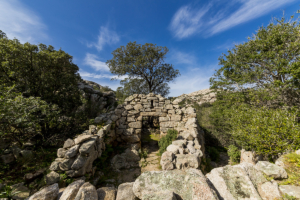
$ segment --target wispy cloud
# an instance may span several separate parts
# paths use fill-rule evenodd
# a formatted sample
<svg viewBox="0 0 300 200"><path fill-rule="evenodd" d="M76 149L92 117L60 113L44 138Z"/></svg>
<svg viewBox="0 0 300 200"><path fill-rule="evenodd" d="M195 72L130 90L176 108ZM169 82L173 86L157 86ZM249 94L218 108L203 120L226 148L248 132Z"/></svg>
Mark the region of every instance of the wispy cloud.
<svg viewBox="0 0 300 200"><path fill-rule="evenodd" d="M175 38L182 39L197 34L202 34L206 36L211 36L229 29L238 25L244 23L262 16L289 3L295 2L298 0L263 0L265 1L257 0L240 0L222 1L223 4L220 4L221 1L214 0L208 4L201 7L195 8L195 6L189 5L182 6L174 15L170 24L170 29ZM236 8L233 10L231 9Z"/></svg>
<svg viewBox="0 0 300 200"><path fill-rule="evenodd" d="M93 54L87 53L85 58L84 59L84 64L89 66L93 68L94 70L99 71L105 72L109 72L109 68L106 64L106 63L99 60L98 56L97 56Z"/></svg>
<svg viewBox="0 0 300 200"><path fill-rule="evenodd" d="M15 38L19 39L23 43L27 42L36 43L41 42L48 37L45 31L47 27L46 26L38 15L34 13L34 11L28 8L18 0L0 0L0 30L6 33L8 37L12 39Z"/></svg>
<svg viewBox="0 0 300 200"><path fill-rule="evenodd" d="M128 77L127 75L118 77L119 76L107 74L101 74L91 73L81 70L80 69L79 73L81 76L82 77L88 78L101 79L112 79L112 78L116 80L122 80Z"/></svg>
<svg viewBox="0 0 300 200"><path fill-rule="evenodd" d="M182 39L192 35L196 33L200 30L203 25L202 17L208 12L211 6L212 5L209 5L204 7L199 10L192 9L192 7L190 6L184 6L179 9L175 14L173 18L171 23L170 28L176 38Z"/></svg>
<svg viewBox="0 0 300 200"><path fill-rule="evenodd" d="M196 58L193 54L189 53L181 52L183 51L174 50L170 52L170 58L169 58L172 63L179 64L193 65L196 64Z"/></svg>
<svg viewBox="0 0 300 200"><path fill-rule="evenodd" d="M109 29L108 26L101 26L100 29L98 37L98 41L93 43L88 43L87 47L96 47L97 50L100 51L103 49L104 45L109 44L114 44L120 41L120 36L114 31Z"/></svg>

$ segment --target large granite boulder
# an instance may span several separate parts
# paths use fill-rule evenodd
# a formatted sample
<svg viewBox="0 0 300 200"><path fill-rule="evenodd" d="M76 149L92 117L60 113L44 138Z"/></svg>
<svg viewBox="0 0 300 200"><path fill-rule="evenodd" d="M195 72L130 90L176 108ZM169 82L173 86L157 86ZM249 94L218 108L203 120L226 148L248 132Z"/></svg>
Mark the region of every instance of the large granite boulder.
<svg viewBox="0 0 300 200"><path fill-rule="evenodd" d="M275 179L281 179L288 178L287 171L286 173L285 169L276 165L266 161L260 161L255 165L256 169L257 169L261 171L267 175L267 176L272 177Z"/></svg>
<svg viewBox="0 0 300 200"><path fill-rule="evenodd" d="M116 199L117 189L116 189L113 187L104 187L97 189L98 199L99 200L114 200Z"/></svg>
<svg viewBox="0 0 300 200"><path fill-rule="evenodd" d="M300 186L288 185L280 185L279 187L280 191L284 194L286 194L290 196L297 197L295 198L300 199Z"/></svg>
<svg viewBox="0 0 300 200"><path fill-rule="evenodd" d="M136 180L133 185L133 191L136 196L141 199L150 195L161 192L166 191L174 192L177 195L182 199L186 200L207 199L218 199L218 197L214 190L210 188L208 184L204 175L199 170L190 168L186 170L177 170L177 169L169 171L151 171L145 172L139 176Z"/></svg>
<svg viewBox="0 0 300 200"><path fill-rule="evenodd" d="M62 195L59 200L73 200L76 196L80 188L84 183L84 181L83 180L80 180L76 181L72 183L63 191Z"/></svg>
<svg viewBox="0 0 300 200"><path fill-rule="evenodd" d="M37 192L31 196L28 200L56 200L57 197L59 192L59 188L57 183L54 184L43 189L38 192Z"/></svg>
<svg viewBox="0 0 300 200"><path fill-rule="evenodd" d="M83 184L80 188L74 200L95 200L93 199L97 200L98 198L98 196L95 186L94 187L91 183L87 182Z"/></svg>
<svg viewBox="0 0 300 200"><path fill-rule="evenodd" d="M175 194L173 193L175 192L167 191L162 191L154 193L144 195L142 199L143 200L178 200Z"/></svg>
<svg viewBox="0 0 300 200"><path fill-rule="evenodd" d="M137 200L137 199L133 192L133 184L135 183L131 182L133 183L124 183L119 185L118 187L116 200Z"/></svg>
<svg viewBox="0 0 300 200"><path fill-rule="evenodd" d="M214 188L216 188L221 198L225 200L242 199L257 200L261 199L260 195L259 195L247 174L240 166L226 166L224 167L216 168L206 175L206 176L212 184Z"/></svg>

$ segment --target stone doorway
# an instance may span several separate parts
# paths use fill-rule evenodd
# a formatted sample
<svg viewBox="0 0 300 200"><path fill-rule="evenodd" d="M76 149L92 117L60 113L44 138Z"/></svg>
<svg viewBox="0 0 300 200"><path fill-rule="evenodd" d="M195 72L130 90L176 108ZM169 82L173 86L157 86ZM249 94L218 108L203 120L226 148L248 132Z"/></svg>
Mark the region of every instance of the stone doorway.
<svg viewBox="0 0 300 200"><path fill-rule="evenodd" d="M156 171L160 170L160 166L159 164L160 158L158 155L159 148L158 143L160 136L159 117L157 116L143 116L142 123L141 144L141 150L144 156L146 152L147 156L143 157L141 162L142 164L141 171L142 173L146 171Z"/></svg>

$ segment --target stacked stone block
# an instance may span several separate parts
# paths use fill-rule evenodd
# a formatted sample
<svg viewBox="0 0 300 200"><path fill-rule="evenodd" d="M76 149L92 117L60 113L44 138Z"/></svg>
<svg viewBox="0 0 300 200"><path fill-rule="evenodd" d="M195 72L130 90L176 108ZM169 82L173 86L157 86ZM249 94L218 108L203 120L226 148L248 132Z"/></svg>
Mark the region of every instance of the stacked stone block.
<svg viewBox="0 0 300 200"><path fill-rule="evenodd" d="M92 125L89 130L78 136L74 140L70 139L66 140L63 147L58 149L57 154L58 158L52 163L49 169L58 173L62 172L66 174L71 177L79 177L84 175L87 173L93 173L93 168L92 163L96 158L101 157L102 151L106 150L105 149L105 145L104 141L103 136L98 135L97 131L97 127Z"/></svg>

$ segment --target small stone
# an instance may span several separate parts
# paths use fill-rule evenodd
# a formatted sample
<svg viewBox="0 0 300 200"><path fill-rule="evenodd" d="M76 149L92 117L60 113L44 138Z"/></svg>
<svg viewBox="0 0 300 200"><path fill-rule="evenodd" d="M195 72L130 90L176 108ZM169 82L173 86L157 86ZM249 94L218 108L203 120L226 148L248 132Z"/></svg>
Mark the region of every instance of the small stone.
<svg viewBox="0 0 300 200"><path fill-rule="evenodd" d="M78 144L90 139L90 138L94 136L92 135L80 135L76 138L75 139L75 144Z"/></svg>
<svg viewBox="0 0 300 200"><path fill-rule="evenodd" d="M80 188L74 200L97 200L98 198L98 196L95 186L94 187L91 183L87 182L83 184Z"/></svg>
<svg viewBox="0 0 300 200"><path fill-rule="evenodd" d="M95 148L96 142L96 138L91 138L90 140L86 141L83 143L82 144L79 149L79 153L82 155L88 155L92 150L93 149Z"/></svg>
<svg viewBox="0 0 300 200"><path fill-rule="evenodd" d="M94 125L90 125L89 128L89 134L96 134L97 130L97 127ZM76 142L75 141L75 143L76 143Z"/></svg>
<svg viewBox="0 0 300 200"><path fill-rule="evenodd" d="M168 146L166 150L173 153L174 154L178 154L179 148L178 146L172 144Z"/></svg>
<svg viewBox="0 0 300 200"><path fill-rule="evenodd" d="M79 155L74 162L71 167L71 169L77 170L83 167L85 164L87 160L87 157L80 155Z"/></svg>
<svg viewBox="0 0 300 200"><path fill-rule="evenodd" d="M97 189L98 199L99 200L114 200L116 199L117 191L114 187L104 187Z"/></svg>
<svg viewBox="0 0 300 200"><path fill-rule="evenodd" d="M57 173L53 171L51 172L50 173L46 175L45 180L47 185L51 185L55 183L58 183L60 180L60 175Z"/></svg>
<svg viewBox="0 0 300 200"><path fill-rule="evenodd" d="M79 190L80 187L84 184L84 180L77 180L72 183L63 191L62 195L59 200L72 200L74 199L76 195Z"/></svg>
<svg viewBox="0 0 300 200"><path fill-rule="evenodd" d="M132 189L133 187L133 182L131 183L126 183L120 184L117 191L117 195L116 200L137 200L136 196L134 194Z"/></svg>
<svg viewBox="0 0 300 200"><path fill-rule="evenodd" d="M131 128L135 128L138 129L142 128L142 122L140 121L136 122L132 122L127 125Z"/></svg>
<svg viewBox="0 0 300 200"><path fill-rule="evenodd" d="M1 156L1 158L4 164L8 164L14 161L15 159L14 155L11 153L10 154L4 155Z"/></svg>
<svg viewBox="0 0 300 200"><path fill-rule="evenodd" d="M64 147L64 149L74 146L75 144L74 140L70 139L67 139L64 143L63 149Z"/></svg>
<svg viewBox="0 0 300 200"><path fill-rule="evenodd" d="M57 151L57 157L62 158L64 157L67 151L67 150L63 148L59 148Z"/></svg>
<svg viewBox="0 0 300 200"><path fill-rule="evenodd" d="M76 145L74 146L68 150L65 154L65 158L71 158L77 155L80 145Z"/></svg>

